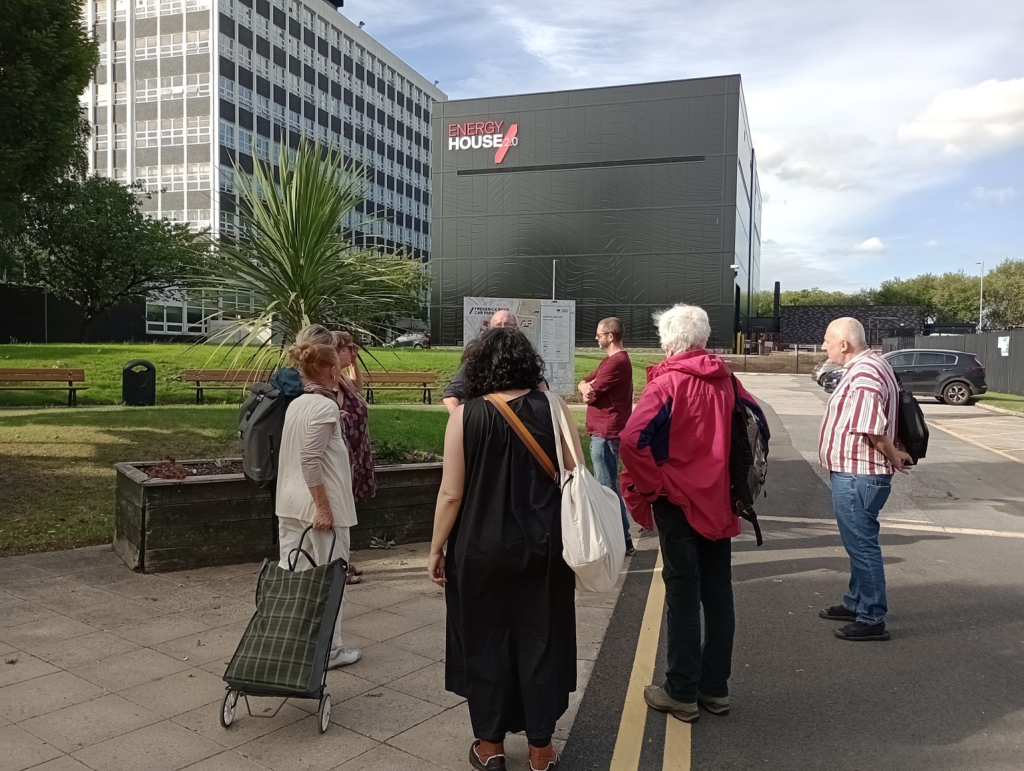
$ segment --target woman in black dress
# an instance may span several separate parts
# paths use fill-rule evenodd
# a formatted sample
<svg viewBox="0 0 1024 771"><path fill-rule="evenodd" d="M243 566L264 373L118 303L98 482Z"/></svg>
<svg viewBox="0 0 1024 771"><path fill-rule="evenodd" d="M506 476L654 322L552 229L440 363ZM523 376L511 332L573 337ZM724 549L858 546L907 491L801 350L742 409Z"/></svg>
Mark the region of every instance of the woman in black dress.
<svg viewBox="0 0 1024 771"><path fill-rule="evenodd" d="M551 742L556 723L568 706L569 694L576 689L575 576L562 558L559 485L546 473L495 406L481 397L491 394L505 400L557 467L554 429L547 395L536 388L542 373L542 362L525 336L516 329L497 328L482 336L467 360L467 401L452 413L446 430L443 478L437 504L429 565L430 580L445 587L447 610L446 689L467 698L476 741L470 749L470 764L478 770L497 771L505 768L503 740L506 733L525 731L530 745L530 767L535 771L553 771L558 759ZM579 458L583 454L576 431L562 439L565 463L574 463L566 440L574 442ZM555 397L568 417L568 407Z"/></svg>

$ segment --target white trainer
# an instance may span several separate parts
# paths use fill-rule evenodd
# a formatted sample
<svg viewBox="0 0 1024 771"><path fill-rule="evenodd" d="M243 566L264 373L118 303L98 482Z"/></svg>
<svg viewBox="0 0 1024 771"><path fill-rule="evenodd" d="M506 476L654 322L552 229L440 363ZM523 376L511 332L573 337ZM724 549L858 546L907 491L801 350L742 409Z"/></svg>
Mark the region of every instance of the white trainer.
<svg viewBox="0 0 1024 771"><path fill-rule="evenodd" d="M343 647L331 654L328 663L328 669L332 669L350 665L360 660L361 656L361 650L350 650Z"/></svg>

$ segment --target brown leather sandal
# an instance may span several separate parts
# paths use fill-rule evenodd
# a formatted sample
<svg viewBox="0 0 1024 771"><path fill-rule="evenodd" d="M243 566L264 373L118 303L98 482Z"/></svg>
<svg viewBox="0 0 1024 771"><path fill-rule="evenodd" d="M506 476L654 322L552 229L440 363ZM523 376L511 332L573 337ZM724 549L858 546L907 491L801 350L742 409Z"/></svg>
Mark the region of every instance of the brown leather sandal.
<svg viewBox="0 0 1024 771"><path fill-rule="evenodd" d="M471 746L469 752L469 760L472 767L478 771L506 771L505 755L501 753L493 755L489 758L486 763L482 761L477 753L477 748L480 744L480 740L476 740Z"/></svg>

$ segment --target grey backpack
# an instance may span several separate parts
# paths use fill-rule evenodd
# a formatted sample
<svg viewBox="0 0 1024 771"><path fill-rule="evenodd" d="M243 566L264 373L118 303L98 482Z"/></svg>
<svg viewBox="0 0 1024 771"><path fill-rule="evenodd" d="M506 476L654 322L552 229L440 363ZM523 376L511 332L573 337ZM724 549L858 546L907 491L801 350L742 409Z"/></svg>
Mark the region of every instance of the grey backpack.
<svg viewBox="0 0 1024 771"><path fill-rule="evenodd" d="M244 475L256 486L263 489L274 488L276 484L280 446L287 406L304 391L298 371L293 368L284 368L275 373L268 383L257 383L249 387L250 394L240 408L238 433L241 441Z"/></svg>
<svg viewBox="0 0 1024 771"><path fill-rule="evenodd" d="M730 477L730 491L734 514L750 522L755 532L757 546L762 545L763 541L756 513L753 506L764 487L767 471L768 442L770 434L765 416L758 404L740 397L736 377L731 376L735 399L732 417L729 465Z"/></svg>

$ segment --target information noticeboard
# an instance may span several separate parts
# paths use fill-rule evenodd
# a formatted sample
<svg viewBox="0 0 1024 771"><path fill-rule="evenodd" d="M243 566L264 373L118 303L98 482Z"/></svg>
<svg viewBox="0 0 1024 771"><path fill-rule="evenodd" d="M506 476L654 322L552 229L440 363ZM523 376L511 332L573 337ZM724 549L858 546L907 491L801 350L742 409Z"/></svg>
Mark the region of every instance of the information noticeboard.
<svg viewBox="0 0 1024 771"><path fill-rule="evenodd" d="M464 328L463 339L466 343L486 330L493 314L500 310L508 310L516 316L521 330L544 360L545 368L544 375L551 390L563 396L569 395L575 391L575 300L552 300L464 297Z"/></svg>

